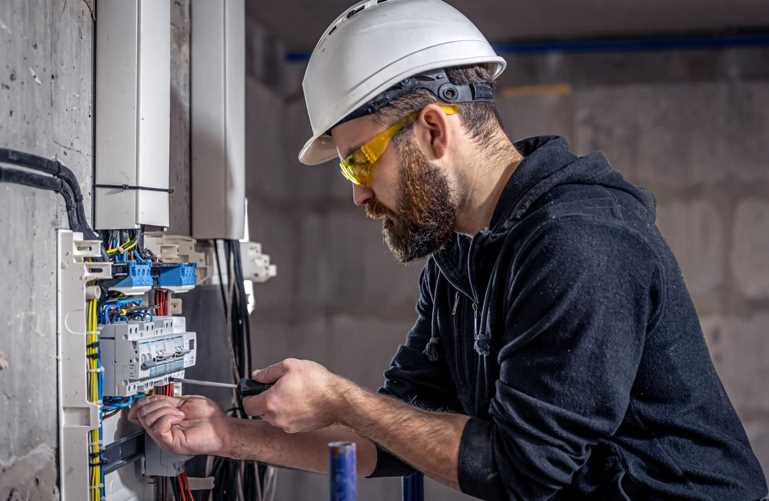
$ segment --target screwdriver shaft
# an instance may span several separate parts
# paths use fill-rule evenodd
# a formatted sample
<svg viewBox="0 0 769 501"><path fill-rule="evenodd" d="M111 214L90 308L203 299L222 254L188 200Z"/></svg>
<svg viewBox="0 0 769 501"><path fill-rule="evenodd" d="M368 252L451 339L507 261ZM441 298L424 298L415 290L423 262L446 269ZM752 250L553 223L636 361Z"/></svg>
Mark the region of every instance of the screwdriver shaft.
<svg viewBox="0 0 769 501"><path fill-rule="evenodd" d="M169 379L173 382L176 382L186 384L209 387L215 387L231 389L236 389L238 386L235 384L230 383L216 382L184 378L177 378L173 377Z"/></svg>

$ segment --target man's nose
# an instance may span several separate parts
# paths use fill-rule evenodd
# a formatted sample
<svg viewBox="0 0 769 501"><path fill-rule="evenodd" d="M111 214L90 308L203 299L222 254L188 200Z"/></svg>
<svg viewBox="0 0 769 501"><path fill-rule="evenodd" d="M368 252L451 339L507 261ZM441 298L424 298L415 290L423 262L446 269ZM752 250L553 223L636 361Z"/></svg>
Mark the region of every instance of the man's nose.
<svg viewBox="0 0 769 501"><path fill-rule="evenodd" d="M360 206L373 197L373 192L370 188L352 184L353 190L353 200L356 206Z"/></svg>

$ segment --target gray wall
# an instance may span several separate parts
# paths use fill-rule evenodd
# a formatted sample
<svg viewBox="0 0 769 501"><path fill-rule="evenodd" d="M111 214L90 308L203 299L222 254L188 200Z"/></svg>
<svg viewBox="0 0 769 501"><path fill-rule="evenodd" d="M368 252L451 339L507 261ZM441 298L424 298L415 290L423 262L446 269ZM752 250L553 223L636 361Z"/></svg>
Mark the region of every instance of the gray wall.
<svg viewBox="0 0 769 501"><path fill-rule="evenodd" d="M769 376L769 340L765 331L769 315L769 49L736 50L651 53L513 56L500 86L500 110L511 138L542 134L563 134L580 154L600 149L627 178L655 192L658 202L658 222L680 262L701 318L715 364L767 471L769 467L769 391L764 383ZM310 133L298 82L304 69L297 64L275 70L283 76L279 84L265 81L263 64L250 74L248 85L248 192L252 237L262 242L279 267L278 279L257 289L257 309L253 317L256 364L267 364L288 356L311 358L373 390L380 384L382 372L413 321L419 265L396 265L381 240L379 224L367 220L352 203L350 187L331 164L313 168L299 166L295 155ZM281 471L280 500L306 500L326 490L326 478L307 473ZM361 498L374 501L399 499L397 479L360 481ZM428 481L428 500L469 499ZM268 49L279 52L279 44Z"/></svg>
<svg viewBox="0 0 769 501"><path fill-rule="evenodd" d="M63 204L57 194L0 183L0 275L3 285L0 292L3 313L0 317L0 500L54 499L56 495L56 344L55 327L56 291L56 228L68 226ZM94 36L91 1L16 0L0 2L0 145L59 159L73 170L79 178L89 212L92 159L92 44Z"/></svg>
<svg viewBox="0 0 769 501"><path fill-rule="evenodd" d="M0 289L0 301L4 312L0 317L0 499L5 501L58 499L56 461L57 438L55 313L56 309L56 229L68 227L63 203L57 194L2 183L0 187L0 273L3 285ZM79 179L85 199L86 210L90 215L93 160L93 57L95 1L91 0L15 0L0 2L0 145L58 159L73 170ZM189 0L175 0L172 4L172 109L171 182L176 191L172 195L171 231L183 234L189 233Z"/></svg>

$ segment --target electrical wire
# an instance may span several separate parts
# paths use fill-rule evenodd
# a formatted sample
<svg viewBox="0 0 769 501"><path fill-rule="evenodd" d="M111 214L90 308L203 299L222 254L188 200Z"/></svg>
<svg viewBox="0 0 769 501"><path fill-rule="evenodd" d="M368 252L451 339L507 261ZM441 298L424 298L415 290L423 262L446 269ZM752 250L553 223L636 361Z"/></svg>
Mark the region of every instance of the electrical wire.
<svg viewBox="0 0 769 501"><path fill-rule="evenodd" d="M57 160L52 160L32 154L10 149L0 148L0 163L10 164L42 172L51 176L63 182L71 192L72 199L75 205L74 209L75 217L70 219L70 226L72 230L82 232L85 238L90 240L99 239L98 235L93 231L88 223L83 204L83 198L77 178L72 171Z"/></svg>
<svg viewBox="0 0 769 501"><path fill-rule="evenodd" d="M19 170L0 167L0 182L22 185L29 187L51 191L59 194L63 197L65 204L69 226L74 231L82 231L81 223L77 215L77 207L72 193L65 183L56 178L32 173Z"/></svg>
<svg viewBox="0 0 769 501"><path fill-rule="evenodd" d="M252 371L252 362L248 300L244 284L239 240L220 240L213 243L226 329L229 333L226 338L232 357L233 381L237 382L240 378L249 377ZM239 461L223 458L215 458L209 473L215 477L214 488L210 497L218 501L263 501L274 495L276 482L274 468L251 461ZM233 397L235 401L233 408L228 410L228 414L243 419L250 419L243 409L243 404L236 392Z"/></svg>
<svg viewBox="0 0 769 501"><path fill-rule="evenodd" d="M89 299L86 306L86 349L88 400L100 406L102 398L103 374L100 360L98 330L98 305L96 299ZM89 501L101 501L105 496L104 474L102 466L103 432L102 423L103 419L100 415L98 426L89 431Z"/></svg>

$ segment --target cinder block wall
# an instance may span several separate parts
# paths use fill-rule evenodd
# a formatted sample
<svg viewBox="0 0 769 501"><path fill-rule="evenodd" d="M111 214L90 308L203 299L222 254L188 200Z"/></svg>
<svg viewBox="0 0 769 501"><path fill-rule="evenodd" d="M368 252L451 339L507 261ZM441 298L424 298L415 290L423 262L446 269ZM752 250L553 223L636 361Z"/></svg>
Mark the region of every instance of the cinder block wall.
<svg viewBox="0 0 769 501"><path fill-rule="evenodd" d="M712 355L728 392L743 419L754 447L769 472L769 391L764 383L769 377L769 339L765 333L769 315L769 49L738 50L612 54L514 56L500 86L500 111L511 138L542 134L563 134L579 154L601 149L626 178L655 192L658 203L658 223L678 258L701 317ZM299 166L295 155L310 133L298 82L304 68L295 65L281 68L282 82L264 84L265 71L252 72L248 84L248 197L252 238L263 242L279 268L278 279L257 289L257 306L253 318L256 364L267 364L288 356L311 358L373 390L380 384L382 372L413 321L419 263L405 267L395 263L382 243L378 223L368 221L352 203L350 187L331 164L313 168ZM325 477L283 470L280 475L280 500L306 500L327 491ZM400 499L398 480L366 480L359 483L361 500L380 501ZM470 499L428 481L427 500Z"/></svg>

